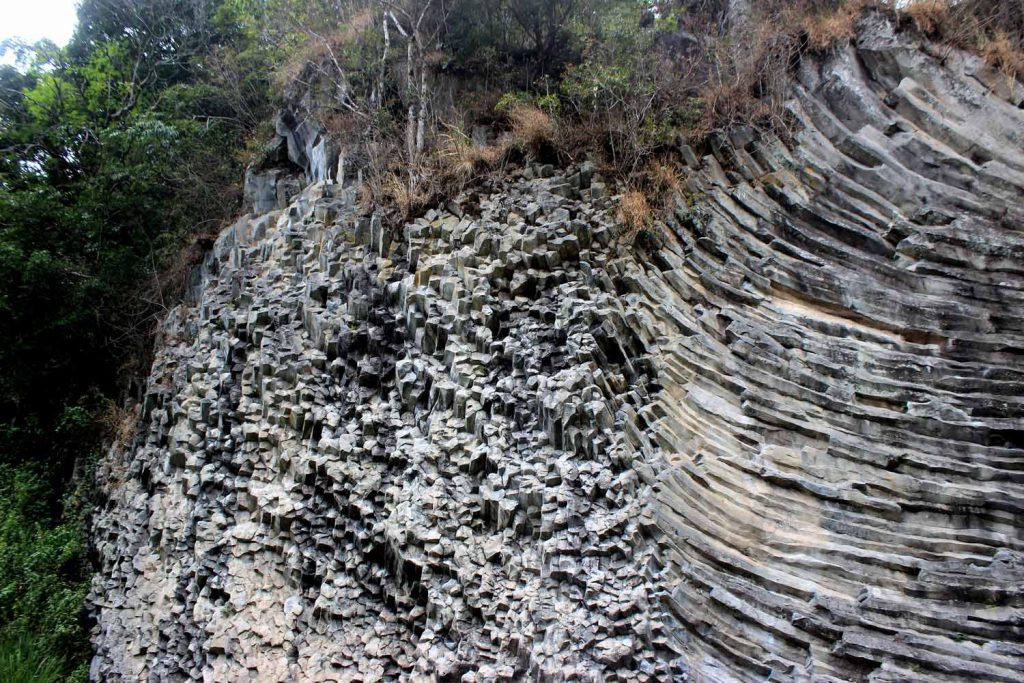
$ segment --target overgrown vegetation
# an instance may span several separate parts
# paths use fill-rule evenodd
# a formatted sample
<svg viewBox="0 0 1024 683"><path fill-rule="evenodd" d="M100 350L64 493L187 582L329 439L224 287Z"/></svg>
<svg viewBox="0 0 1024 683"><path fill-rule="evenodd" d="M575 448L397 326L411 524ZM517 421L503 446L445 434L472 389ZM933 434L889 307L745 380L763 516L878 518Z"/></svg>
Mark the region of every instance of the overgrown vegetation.
<svg viewBox="0 0 1024 683"><path fill-rule="evenodd" d="M805 53L833 50L854 39L857 21L869 10L889 12L903 28L982 54L995 67L1017 77L1022 55L1019 20L1010 18L1020 1L968 0L953 3L934 0L769 0L749 4L749 16L730 16L729 0L385 0L332 3L342 20L301 25L297 33L307 36L292 53L287 74L305 95L302 108L321 119L367 173L364 194L366 207L388 207L396 224L464 186L466 178L528 158L561 162L590 158L621 184L645 193L650 200L659 192L648 169L678 163L680 140L699 147L715 132L739 125L786 131L785 99L792 71ZM497 138L473 141L471 132L479 124L498 132Z"/></svg>
<svg viewBox="0 0 1024 683"><path fill-rule="evenodd" d="M20 65L0 67L0 456L0 680L53 680L85 676L86 632L80 609L88 578L84 533L88 463L105 443L130 440L156 321L179 300L187 273L222 223L238 211L243 166L263 163L277 107L318 120L365 176L361 192L366 210L384 210L395 225L478 180L529 159L560 163L590 159L621 187L620 215L634 236L650 226L681 184L680 143L698 147L717 131L739 125L785 130L784 100L791 71L806 52L837 50L855 37L857 20L868 10L891 12L904 29L978 53L1010 79L1024 78L1024 0L919 0L900 4L877 0L768 0L749 3L750 17L731 14L728 0L82 0L78 31L68 47L7 45L21 56Z"/></svg>
<svg viewBox="0 0 1024 683"><path fill-rule="evenodd" d="M197 0L83 0L76 34L68 46L7 44L22 60L0 71L0 355L0 680L47 680L55 666L60 681L72 673L82 680L88 647L81 608L89 577L85 538L87 464L114 433L104 427L127 396L136 395L147 367L154 324L180 295L190 260L202 252L197 243L237 211L242 161L222 152L245 149L245 140L273 111L268 78L269 53L225 15L229 6Z"/></svg>
<svg viewBox="0 0 1024 683"><path fill-rule="evenodd" d="M905 15L917 30L926 36L958 48L978 53L993 67L1012 79L1024 79L1024 0L965 0L953 3L940 0L915 0L904 9Z"/></svg>

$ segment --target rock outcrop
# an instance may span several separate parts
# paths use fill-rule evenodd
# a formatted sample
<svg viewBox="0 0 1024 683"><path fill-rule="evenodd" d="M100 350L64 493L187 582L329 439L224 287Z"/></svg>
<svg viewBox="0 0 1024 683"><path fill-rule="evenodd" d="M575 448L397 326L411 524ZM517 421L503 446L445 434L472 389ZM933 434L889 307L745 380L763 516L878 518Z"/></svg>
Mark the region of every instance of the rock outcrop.
<svg viewBox="0 0 1024 683"><path fill-rule="evenodd" d="M951 52L941 61L906 43L878 18L864 26L858 47L801 67L791 110L799 125L792 145L739 133L717 145L690 180L694 206L682 206L635 283L632 310L646 323L643 336L657 338L660 392L639 428L656 441L668 464L656 479L654 509L662 535L656 556L672 585L671 609L685 632L684 648L698 680L1016 681L1024 671L1024 533L1024 363L1024 325L1018 312L1024 300L1024 116L1019 85L1015 94L978 59Z"/></svg>
<svg viewBox="0 0 1024 683"><path fill-rule="evenodd" d="M1024 294L1024 119L1020 91L963 53L931 55L877 17L866 20L857 46L801 65L790 108L796 123L791 141L742 130L716 140L702 160L688 148L687 190L669 221L632 242L615 220L615 198L589 164L561 170L532 165L516 177L486 185L408 225L398 240L354 209L354 186L319 178L286 207L265 187L259 209L224 232L207 261L193 304L177 308L164 324L138 435L130 448L111 451L99 473L108 502L95 514L93 539L101 567L90 599L97 620L92 678L105 681L596 680L641 681L1018 681L1024 668L1024 326L1018 313Z"/></svg>
<svg viewBox="0 0 1024 683"><path fill-rule="evenodd" d="M564 679L622 669L623 678L669 678L684 671L668 650L662 598L645 571L653 552L643 536L641 503L650 491L634 470L636 413L654 393L651 341L636 337L637 321L617 294L617 260L607 252L615 227L603 186L586 166L573 175L512 182L409 224L401 244L392 244L378 221L354 216L352 188L315 184L286 210L242 219L217 241L196 306L180 309L166 323L144 410L146 426L133 450L109 458L103 474L112 502L98 517L96 539L105 567L95 595L101 613L94 677L105 680L380 680L418 671L424 677L515 680L522 675Z"/></svg>

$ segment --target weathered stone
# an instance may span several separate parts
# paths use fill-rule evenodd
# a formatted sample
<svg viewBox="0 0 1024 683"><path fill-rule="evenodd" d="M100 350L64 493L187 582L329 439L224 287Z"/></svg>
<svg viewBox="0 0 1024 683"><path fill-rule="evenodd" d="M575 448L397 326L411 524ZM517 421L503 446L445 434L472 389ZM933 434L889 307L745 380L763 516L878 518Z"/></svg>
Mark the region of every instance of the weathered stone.
<svg viewBox="0 0 1024 683"><path fill-rule="evenodd" d="M941 65L877 17L866 22L857 46L823 58L805 57L789 107L798 126L790 145L747 128L717 139L702 163L694 154L677 215L639 244L624 245L609 190L588 163L562 174L550 167L529 168L518 180L490 181L390 236L376 219L356 218L354 188L314 183L282 209L242 219L224 231L197 277L192 304L174 309L165 321L136 440L106 456L98 474L107 500L95 513L93 539L99 566L91 597L97 652L89 675L96 681L408 680L1017 681L1023 668L1020 436L1024 429L1024 327L1015 313L1024 299L1023 110L984 82L976 62L953 51ZM292 122L281 127L308 163L310 137Z"/></svg>

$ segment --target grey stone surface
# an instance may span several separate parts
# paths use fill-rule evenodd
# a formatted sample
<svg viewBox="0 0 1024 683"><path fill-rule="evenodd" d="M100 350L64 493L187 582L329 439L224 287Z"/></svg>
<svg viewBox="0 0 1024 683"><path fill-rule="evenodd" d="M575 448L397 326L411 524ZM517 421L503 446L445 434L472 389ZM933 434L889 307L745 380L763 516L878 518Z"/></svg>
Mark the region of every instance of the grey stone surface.
<svg viewBox="0 0 1024 683"><path fill-rule="evenodd" d="M95 514L93 540L101 566L90 599L97 620L92 678L105 681L581 680L586 681L1018 681L1024 666L1024 321L1024 117L1019 97L975 58L953 52L936 57L872 18L854 48L802 64L790 108L798 125L791 144L746 129L718 139L703 159L687 154L689 192L670 219L634 244L621 242L613 189L589 165L561 170L536 167L452 201L390 236L377 219L355 215L353 189L314 183L282 209L242 219L223 233L197 279L192 304L177 308L164 324L136 441L104 459L98 476L108 501Z"/></svg>
<svg viewBox="0 0 1024 683"><path fill-rule="evenodd" d="M263 214L287 207L291 200L302 190L303 184L299 181L299 173L280 168L262 170L251 168L246 170L243 188L243 213Z"/></svg>
<svg viewBox="0 0 1024 683"><path fill-rule="evenodd" d="M865 25L859 45L822 62L805 61L790 108L800 125L791 148L765 135L741 145L720 141L725 165L754 180L729 181L714 164L688 179L699 201L680 208L632 280L630 308L644 324L641 337L658 339L659 392L637 426L653 442L644 459L663 462L642 479L657 491L649 510L660 533L655 563L669 585L680 651L685 653L695 681L1020 681L1023 671L1024 483L1024 325L1020 314L1024 300L1024 112L978 76L979 60L953 51L942 64L875 19Z"/></svg>
<svg viewBox="0 0 1024 683"><path fill-rule="evenodd" d="M611 201L597 206L551 193L565 181L514 181L453 203L460 215L438 210L408 226L403 240L391 242L377 220L353 215L353 190L323 184L311 186L286 210L241 220L219 238L196 306L179 308L166 323L148 392L143 429L132 449L109 456L100 475L110 502L96 518L95 539L103 567L91 597L99 618L93 676L99 680L380 680L407 676L427 680L594 679L619 670L621 680L663 680L682 674L684 663L666 647L664 598L645 568L653 561L639 521L648 489L633 469L636 413L649 399L654 371L632 315L617 295L619 261L603 247L615 232Z"/></svg>
<svg viewBox="0 0 1024 683"><path fill-rule="evenodd" d="M288 111L283 111L277 118L275 125L277 135L285 140L288 160L304 172L307 182L312 183L326 182L337 178L339 154L337 147L326 135L323 127L309 118L300 119Z"/></svg>

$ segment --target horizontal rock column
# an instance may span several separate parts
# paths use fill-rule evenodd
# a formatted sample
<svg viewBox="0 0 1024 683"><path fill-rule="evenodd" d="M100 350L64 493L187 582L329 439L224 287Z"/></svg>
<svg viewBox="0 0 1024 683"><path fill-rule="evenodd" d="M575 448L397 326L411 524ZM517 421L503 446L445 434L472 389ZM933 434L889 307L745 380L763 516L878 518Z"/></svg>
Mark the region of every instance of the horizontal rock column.
<svg viewBox="0 0 1024 683"><path fill-rule="evenodd" d="M658 490L649 514L662 535L656 559L674 586L670 603L695 680L1016 681L1024 670L1024 632L1020 622L1024 579L1024 364L1024 264L1024 111L994 88L980 59L953 52L942 65L875 17L863 25L858 45L820 62L805 61L790 112L800 124L793 145L741 131L712 145L714 155L695 165L689 180L691 205L681 204L632 281L628 304L660 344L661 392L650 410L652 435L669 466L644 479Z"/></svg>

